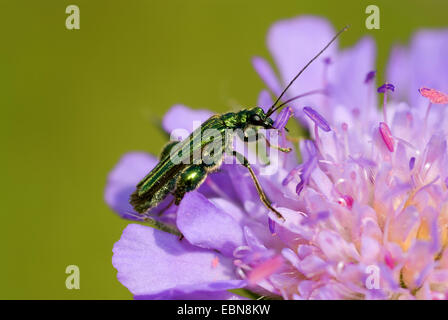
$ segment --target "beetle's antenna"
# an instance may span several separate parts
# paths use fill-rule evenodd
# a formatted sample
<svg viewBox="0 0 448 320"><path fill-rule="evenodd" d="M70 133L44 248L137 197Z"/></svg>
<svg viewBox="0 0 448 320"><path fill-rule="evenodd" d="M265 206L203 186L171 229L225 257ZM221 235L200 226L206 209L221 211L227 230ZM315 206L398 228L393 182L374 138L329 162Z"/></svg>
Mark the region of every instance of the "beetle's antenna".
<svg viewBox="0 0 448 320"><path fill-rule="evenodd" d="M321 51L308 62L296 75L289 83L278 97L274 104L270 107L266 114L268 116L269 116L274 112L280 108L283 104L277 107L275 107L280 100L290 87L303 72L329 47L339 36L349 28L349 26L346 26L338 32Z"/></svg>
<svg viewBox="0 0 448 320"><path fill-rule="evenodd" d="M276 107L274 111L279 109L285 105L289 104L291 102L306 96L317 94L326 94L326 90L324 89L316 89L293 97L282 103Z"/></svg>

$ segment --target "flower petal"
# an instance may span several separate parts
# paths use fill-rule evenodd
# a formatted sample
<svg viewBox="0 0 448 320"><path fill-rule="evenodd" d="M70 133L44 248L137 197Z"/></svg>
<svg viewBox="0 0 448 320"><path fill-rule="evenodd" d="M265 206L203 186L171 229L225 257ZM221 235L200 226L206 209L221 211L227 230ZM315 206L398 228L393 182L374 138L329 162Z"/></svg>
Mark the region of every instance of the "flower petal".
<svg viewBox="0 0 448 320"><path fill-rule="evenodd" d="M183 105L174 105L168 111L163 118L162 125L165 131L170 134L174 134L175 130L183 131L190 133L197 127L213 115L213 113L207 110L194 110L187 107ZM182 134L179 134L184 138Z"/></svg>
<svg viewBox="0 0 448 320"><path fill-rule="evenodd" d="M141 152L133 152L125 154L118 163L110 173L108 179L105 190L105 202L123 218L137 220L137 219L131 215L135 212L129 202L129 197L135 189L138 182L157 164L158 160L154 157L148 154Z"/></svg>
<svg viewBox="0 0 448 320"><path fill-rule="evenodd" d="M375 41L369 37L363 37L354 47L346 49L339 53L335 59L334 68L329 68L329 77L330 81L333 86L331 95L337 102L350 110L357 109L364 115L368 115L375 105L372 101L368 101L370 92L370 98L373 98L373 87L365 86L366 76L374 69L376 53ZM331 112L331 108L323 116L328 117L328 112Z"/></svg>
<svg viewBox="0 0 448 320"><path fill-rule="evenodd" d="M118 271L118 280L130 290L135 296L145 296L145 298L173 298L198 291L207 291L216 292L243 287L246 282L236 279L233 273L233 268L230 260L215 252L210 251L195 247L184 240L180 241L176 236L145 226L130 223L125 229L120 240L114 245L112 261L113 265ZM214 263L218 257L219 263Z"/></svg>
<svg viewBox="0 0 448 320"><path fill-rule="evenodd" d="M267 112L270 107L273 103L272 97L271 97L270 93L266 90L262 90L258 96L257 105L265 111L263 112Z"/></svg>
<svg viewBox="0 0 448 320"><path fill-rule="evenodd" d="M204 248L215 249L227 256L232 256L233 250L237 247L243 244L244 237L242 228L234 218L221 209L216 206L200 193L192 191L186 194L183 199L179 207L177 214L177 225L179 229L188 241L194 245Z"/></svg>
<svg viewBox="0 0 448 320"><path fill-rule="evenodd" d="M253 57L252 62L254 68L260 77L265 83L270 90L277 96L281 93L282 89L279 81L274 71L269 63L264 59L260 57Z"/></svg>
<svg viewBox="0 0 448 320"><path fill-rule="evenodd" d="M405 96L413 107L426 106L428 101L419 94L418 89L423 86L445 90L448 88L448 77L447 73L442 71L448 69L448 63L446 58L448 54L448 30L423 30L416 33L412 40L410 49L405 49L402 47L398 47L393 50L388 67L388 80L395 82L400 85L399 90L399 98Z"/></svg>
<svg viewBox="0 0 448 320"><path fill-rule="evenodd" d="M272 26L268 34L268 47L279 69L284 85L293 79L297 72L317 54L333 37L335 33L334 30L327 20L321 18L310 16L300 16L302 17L280 21ZM300 80L290 87L289 92L290 97L309 91L322 88L324 70L327 66L322 62L326 57L333 57L336 53L337 44L330 46L318 62L311 64L305 73L302 74ZM308 96L302 99L301 103L314 105L322 101L322 97L318 95L316 96Z"/></svg>
<svg viewBox="0 0 448 320"><path fill-rule="evenodd" d="M220 291L197 291L187 292L184 290L180 290L174 289L159 293L158 295L140 295L134 296L135 300L194 300L247 300L247 298L240 296L224 290Z"/></svg>

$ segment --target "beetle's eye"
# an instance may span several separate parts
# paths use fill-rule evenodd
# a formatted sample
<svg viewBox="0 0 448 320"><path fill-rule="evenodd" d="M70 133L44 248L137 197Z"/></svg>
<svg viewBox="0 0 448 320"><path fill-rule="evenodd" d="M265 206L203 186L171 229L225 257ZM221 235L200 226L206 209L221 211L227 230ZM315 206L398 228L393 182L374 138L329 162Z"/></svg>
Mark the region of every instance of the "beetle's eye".
<svg viewBox="0 0 448 320"><path fill-rule="evenodd" d="M252 120L254 123L258 123L262 121L261 120L260 116L259 116L255 114L255 115L252 116Z"/></svg>

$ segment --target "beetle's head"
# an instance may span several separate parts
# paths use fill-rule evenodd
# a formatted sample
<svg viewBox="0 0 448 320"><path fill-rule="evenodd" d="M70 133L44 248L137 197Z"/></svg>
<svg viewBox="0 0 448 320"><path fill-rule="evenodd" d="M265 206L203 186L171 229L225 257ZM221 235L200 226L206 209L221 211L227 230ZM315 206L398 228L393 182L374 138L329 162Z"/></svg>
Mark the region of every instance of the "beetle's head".
<svg viewBox="0 0 448 320"><path fill-rule="evenodd" d="M273 121L270 117L266 116L265 112L259 107L254 107L256 108L249 109L247 112L247 122L248 126L261 127L265 129L273 129Z"/></svg>

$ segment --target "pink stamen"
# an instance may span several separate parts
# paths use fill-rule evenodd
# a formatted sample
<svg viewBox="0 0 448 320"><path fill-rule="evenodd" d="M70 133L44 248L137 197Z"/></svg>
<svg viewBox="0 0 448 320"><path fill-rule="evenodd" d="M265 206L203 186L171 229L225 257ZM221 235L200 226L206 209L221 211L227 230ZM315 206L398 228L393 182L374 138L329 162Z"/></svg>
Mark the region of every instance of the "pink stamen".
<svg viewBox="0 0 448 320"><path fill-rule="evenodd" d="M215 256L212 261L211 264L212 268L216 268L217 267L219 263L219 259L218 256Z"/></svg>
<svg viewBox="0 0 448 320"><path fill-rule="evenodd" d="M440 91L434 89L423 87L419 89L420 94L424 97L429 99L431 103L436 104L448 104L448 95Z"/></svg>
<svg viewBox="0 0 448 320"><path fill-rule="evenodd" d="M237 266L237 267L242 265L242 260L239 259L235 259L233 262L234 265Z"/></svg>
<svg viewBox="0 0 448 320"><path fill-rule="evenodd" d="M390 253L386 253L385 257L384 257L386 265L391 269L393 269L395 265L395 261L394 260L391 256Z"/></svg>
<svg viewBox="0 0 448 320"><path fill-rule="evenodd" d="M383 140L387 147L390 152L394 152L394 140L392 136L391 132L388 126L385 122L380 122L379 130Z"/></svg>
<svg viewBox="0 0 448 320"><path fill-rule="evenodd" d="M353 198L349 195L343 195L342 197L338 199L338 202L341 206L346 207L350 209L352 209L353 203L354 202Z"/></svg>
<svg viewBox="0 0 448 320"><path fill-rule="evenodd" d="M283 266L284 260L282 256L278 255L273 258L267 260L260 264L256 267L249 273L248 278L249 284L254 285L270 276L277 271Z"/></svg>
<svg viewBox="0 0 448 320"><path fill-rule="evenodd" d="M423 87L419 89L419 93L424 97L429 99L430 103L428 105L425 117L425 130L426 132L427 120L433 103L434 104L448 104L448 95L440 91L433 89L425 87Z"/></svg>

